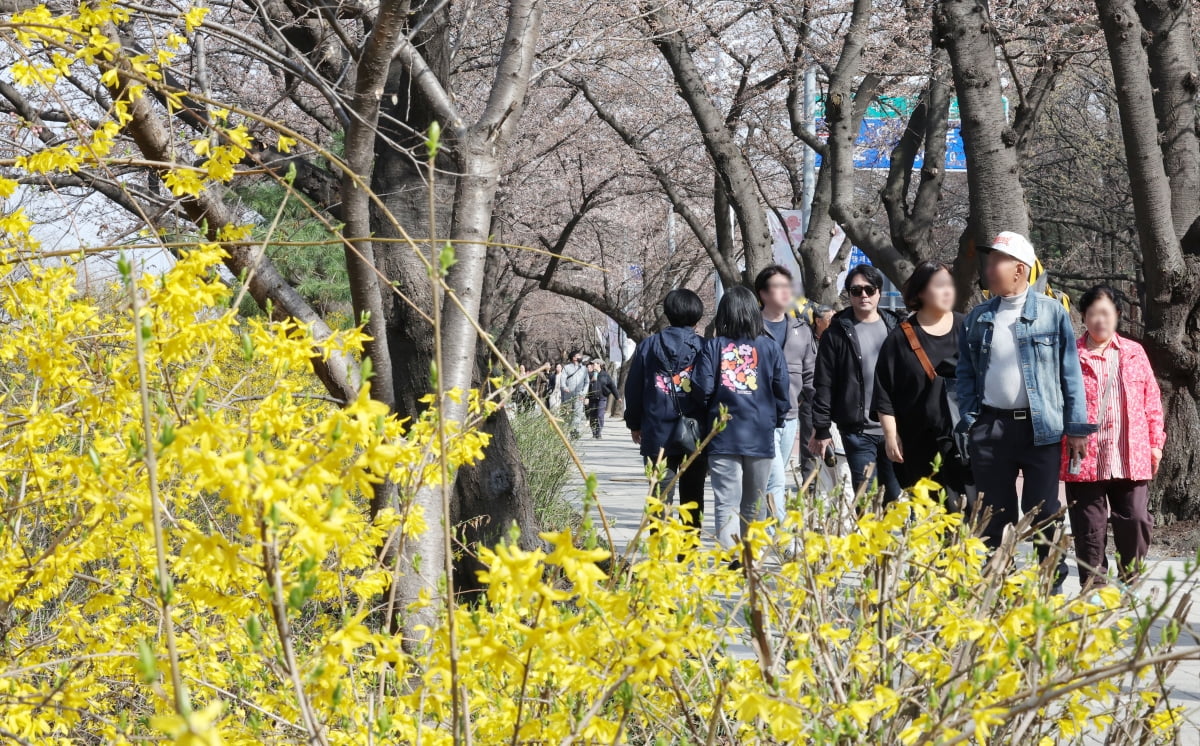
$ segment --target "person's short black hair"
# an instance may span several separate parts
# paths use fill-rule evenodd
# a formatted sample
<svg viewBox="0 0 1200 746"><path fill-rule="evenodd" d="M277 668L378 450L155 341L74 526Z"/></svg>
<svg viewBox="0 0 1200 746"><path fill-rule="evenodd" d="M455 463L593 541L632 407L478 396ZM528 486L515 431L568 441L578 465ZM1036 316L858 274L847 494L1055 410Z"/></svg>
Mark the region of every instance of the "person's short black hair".
<svg viewBox="0 0 1200 746"><path fill-rule="evenodd" d="M844 290L848 291L852 285L855 277L861 277L874 287L881 290L883 286L883 275L878 269L871 265L863 263L856 266L849 271L844 282Z"/></svg>
<svg viewBox="0 0 1200 746"><path fill-rule="evenodd" d="M905 304L910 311L919 311L922 305L921 294L926 290L934 276L943 270L952 274L951 268L945 263L927 260L918 264L904 285L902 296Z"/></svg>
<svg viewBox="0 0 1200 746"><path fill-rule="evenodd" d="M714 323L715 331L717 335L732 339L755 339L765 333L761 309L755 296L748 288L739 285L727 290L718 305Z"/></svg>
<svg viewBox="0 0 1200 746"><path fill-rule="evenodd" d="M777 264L773 264L766 267L759 272L755 279L754 284L755 293L760 294L768 288L770 280L776 276L782 275L787 278L790 283L794 280L793 274L787 267Z"/></svg>
<svg viewBox="0 0 1200 746"><path fill-rule="evenodd" d="M679 288L670 291L666 296L663 303L664 311L670 325L678 327L693 327L698 324L704 313L703 303L698 295L692 290L685 288Z"/></svg>
<svg viewBox="0 0 1200 746"><path fill-rule="evenodd" d="M1111 301L1115 308L1118 316L1123 315L1123 308L1120 300L1118 291L1109 285L1105 284L1101 284L1093 287L1083 294L1078 304L1079 309L1081 316L1086 314L1089 307L1102 298L1106 298Z"/></svg>
<svg viewBox="0 0 1200 746"><path fill-rule="evenodd" d="M819 318L823 318L827 314L831 314L835 312L835 310L831 305L822 304L817 307L815 311L815 317Z"/></svg>

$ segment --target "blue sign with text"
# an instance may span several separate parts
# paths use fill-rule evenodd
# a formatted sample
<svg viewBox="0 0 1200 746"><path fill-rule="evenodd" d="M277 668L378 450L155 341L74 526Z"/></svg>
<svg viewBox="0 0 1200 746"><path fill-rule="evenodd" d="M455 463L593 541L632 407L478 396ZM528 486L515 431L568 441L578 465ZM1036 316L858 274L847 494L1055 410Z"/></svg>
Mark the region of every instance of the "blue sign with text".
<svg viewBox="0 0 1200 746"><path fill-rule="evenodd" d="M902 136L907 126L907 121L899 118L864 118L855 144L854 165L855 169L889 170L891 165L891 152ZM958 122L951 122L947 130L946 141L945 170L961 172L966 170L967 164L961 128ZM918 169L923 167L924 153L920 152L915 158L913 168ZM820 167L822 160L821 156L817 154L816 165ZM823 122L818 122L818 133L823 128Z"/></svg>

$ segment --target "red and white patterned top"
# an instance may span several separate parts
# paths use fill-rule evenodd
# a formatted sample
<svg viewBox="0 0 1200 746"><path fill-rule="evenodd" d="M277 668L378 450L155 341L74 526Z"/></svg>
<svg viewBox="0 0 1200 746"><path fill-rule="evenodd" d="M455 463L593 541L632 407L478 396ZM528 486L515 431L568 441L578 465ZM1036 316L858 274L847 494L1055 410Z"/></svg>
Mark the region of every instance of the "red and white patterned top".
<svg viewBox="0 0 1200 746"><path fill-rule="evenodd" d="M1128 471L1123 445L1125 441L1123 407L1123 388L1120 378L1119 342L1114 338L1103 350L1095 350L1085 347L1079 350L1081 360L1086 357L1090 368L1095 370L1099 378L1098 384L1097 421L1099 428L1096 434L1097 448L1096 476L1098 480L1115 479L1124 479Z"/></svg>
<svg viewBox="0 0 1200 746"><path fill-rule="evenodd" d="M1099 424L1099 431L1088 439L1087 452L1079 475L1069 475L1069 459L1065 443L1061 475L1063 481L1084 482L1123 478L1138 481L1151 479L1153 475L1151 450L1163 447L1166 437L1163 425L1163 410L1160 390L1144 350L1138 342L1115 335L1104 351L1088 350L1086 332L1077 342L1083 376L1089 422Z"/></svg>

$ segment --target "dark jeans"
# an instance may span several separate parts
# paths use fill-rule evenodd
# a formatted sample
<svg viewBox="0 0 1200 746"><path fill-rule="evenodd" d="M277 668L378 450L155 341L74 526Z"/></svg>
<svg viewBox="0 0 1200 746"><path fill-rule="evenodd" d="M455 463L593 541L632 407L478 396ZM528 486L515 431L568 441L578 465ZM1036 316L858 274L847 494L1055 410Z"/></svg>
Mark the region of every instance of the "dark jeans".
<svg viewBox="0 0 1200 746"><path fill-rule="evenodd" d="M1136 573L1138 564L1145 558L1149 547L1152 522L1148 508L1148 482L1120 479L1089 482L1067 482L1066 488L1081 585L1103 585L1106 581L1107 568L1107 527L1111 521L1120 575L1124 580Z"/></svg>
<svg viewBox="0 0 1200 746"><path fill-rule="evenodd" d="M971 466L979 493L979 509L991 511L991 517L984 530L983 540L992 549L1000 545L1005 527L1018 521L1020 514L1036 511L1036 524L1040 531L1035 537L1035 548L1040 561L1046 561L1055 532L1062 524L1062 517L1054 518L1063 508L1058 492L1062 450L1061 443L1035 446L1031 419L1016 420L1010 415L985 411L980 413L969 435L969 445ZM1061 583L1067 574L1066 559L1060 558L1056 568L1055 584ZM1023 487L1019 505L1016 484L1019 472L1023 477Z"/></svg>
<svg viewBox="0 0 1200 746"><path fill-rule="evenodd" d="M696 459L679 477L677 485L681 505L695 503L684 524L698 531L702 526L702 518L704 503L705 482L708 469L706 453L701 453ZM666 455L665 459L667 468L659 488L663 492L674 478L685 458L684 455ZM672 504L675 490L658 496L666 504Z"/></svg>
<svg viewBox="0 0 1200 746"><path fill-rule="evenodd" d="M588 398L586 413L594 437L600 437L604 426L607 406L607 397L601 397L597 398Z"/></svg>
<svg viewBox="0 0 1200 746"><path fill-rule="evenodd" d="M886 455L885 439L882 434L856 432L842 432L842 443L851 474L852 485L856 496L867 479L868 466L874 465L872 472L873 481L882 486L885 502L889 503L899 498L902 491L894 471L893 465Z"/></svg>

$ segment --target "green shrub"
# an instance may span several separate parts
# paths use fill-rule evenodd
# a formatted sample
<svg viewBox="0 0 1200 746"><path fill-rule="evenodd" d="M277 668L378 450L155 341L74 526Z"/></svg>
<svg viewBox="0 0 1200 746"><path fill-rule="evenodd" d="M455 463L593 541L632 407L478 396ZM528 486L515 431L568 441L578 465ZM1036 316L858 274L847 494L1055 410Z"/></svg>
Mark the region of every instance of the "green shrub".
<svg viewBox="0 0 1200 746"><path fill-rule="evenodd" d="M544 530L555 532L578 526L581 518L578 508L569 498L568 485L574 468L568 445L564 443L543 412L535 407L512 407L510 412L520 454L525 467L535 512Z"/></svg>

